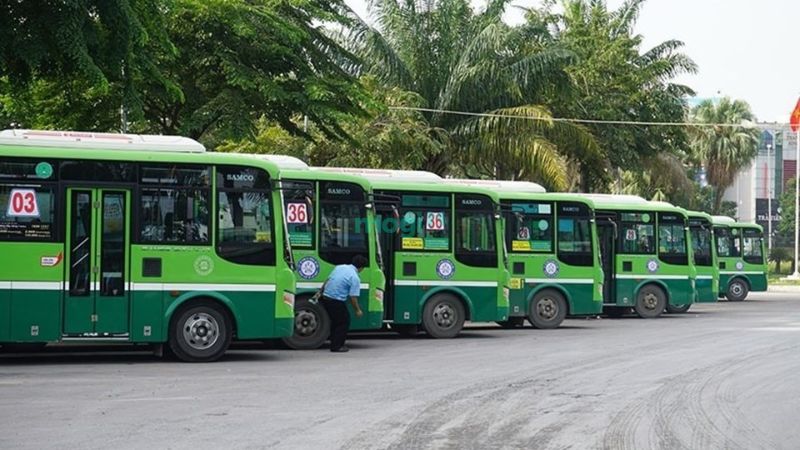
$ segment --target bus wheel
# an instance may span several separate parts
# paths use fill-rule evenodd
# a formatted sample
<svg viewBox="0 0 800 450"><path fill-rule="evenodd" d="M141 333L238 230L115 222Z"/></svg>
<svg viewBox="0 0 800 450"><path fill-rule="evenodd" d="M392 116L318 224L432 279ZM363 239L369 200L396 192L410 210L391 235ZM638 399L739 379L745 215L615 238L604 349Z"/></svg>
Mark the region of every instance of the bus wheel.
<svg viewBox="0 0 800 450"><path fill-rule="evenodd" d="M637 296L636 303L634 309L639 316L646 319L659 317L665 309L667 304L666 297L662 289L652 285L648 285L641 288Z"/></svg>
<svg viewBox="0 0 800 450"><path fill-rule="evenodd" d="M328 338L330 334L330 320L323 306L318 303L313 303L307 298L302 298L297 301L295 305L295 318L293 335L282 339L283 343L291 349L300 350L316 349L321 347Z"/></svg>
<svg viewBox="0 0 800 450"><path fill-rule="evenodd" d="M671 314L680 314L685 313L690 309L691 305L692 304L687 304L678 306L667 304L666 309L667 312Z"/></svg>
<svg viewBox="0 0 800 450"><path fill-rule="evenodd" d="M567 303L563 296L557 291L548 289L541 291L535 295L530 305L529 320L534 327L540 329L553 329L558 327L563 321L567 314Z"/></svg>
<svg viewBox="0 0 800 450"><path fill-rule="evenodd" d="M423 327L429 336L435 338L452 338L458 335L463 327L465 320L465 313L463 305L458 299L451 295L447 294L439 294L434 296L426 302L423 313Z"/></svg>
<svg viewBox="0 0 800 450"><path fill-rule="evenodd" d="M410 338L416 336L419 330L419 326L415 324L391 324L391 330L395 332L402 337Z"/></svg>
<svg viewBox="0 0 800 450"><path fill-rule="evenodd" d="M505 329L509 329L520 328L524 326L524 322L525 318L523 317L509 317L507 321L501 321L495 322L500 326Z"/></svg>
<svg viewBox="0 0 800 450"><path fill-rule="evenodd" d="M232 339L232 327L227 311L215 303L208 301L187 304L174 313L171 323L169 338L169 346L173 353L181 360L187 362L210 362L219 359L228 348Z"/></svg>
<svg viewBox="0 0 800 450"><path fill-rule="evenodd" d="M746 282L740 278L736 278L731 281L728 287L726 295L727 299L732 302L737 302L745 300L745 299L749 293L749 288Z"/></svg>

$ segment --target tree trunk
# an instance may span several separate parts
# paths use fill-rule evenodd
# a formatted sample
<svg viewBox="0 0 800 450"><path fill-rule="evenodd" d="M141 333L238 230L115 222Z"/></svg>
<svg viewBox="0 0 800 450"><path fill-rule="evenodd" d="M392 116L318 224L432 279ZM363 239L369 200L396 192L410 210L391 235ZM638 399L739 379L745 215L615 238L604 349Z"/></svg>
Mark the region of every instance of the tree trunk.
<svg viewBox="0 0 800 450"><path fill-rule="evenodd" d="M724 193L724 189L716 187L714 189L714 195L713 214L716 215L720 214L722 200Z"/></svg>

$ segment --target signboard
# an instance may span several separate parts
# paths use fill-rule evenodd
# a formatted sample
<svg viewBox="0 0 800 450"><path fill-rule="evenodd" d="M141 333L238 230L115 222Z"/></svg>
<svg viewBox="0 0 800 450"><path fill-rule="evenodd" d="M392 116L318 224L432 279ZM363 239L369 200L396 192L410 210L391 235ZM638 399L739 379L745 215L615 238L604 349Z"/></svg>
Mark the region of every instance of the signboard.
<svg viewBox="0 0 800 450"><path fill-rule="evenodd" d="M308 207L306 203L288 203L287 206L287 223L292 224L308 224L308 213L307 209Z"/></svg>
<svg viewBox="0 0 800 450"><path fill-rule="evenodd" d="M14 189L10 191L8 206L6 215L9 217L31 217L35 218L40 216L36 193L34 189Z"/></svg>
<svg viewBox="0 0 800 450"><path fill-rule="evenodd" d="M445 229L444 220L444 212L428 212L426 216L426 231L441 231Z"/></svg>

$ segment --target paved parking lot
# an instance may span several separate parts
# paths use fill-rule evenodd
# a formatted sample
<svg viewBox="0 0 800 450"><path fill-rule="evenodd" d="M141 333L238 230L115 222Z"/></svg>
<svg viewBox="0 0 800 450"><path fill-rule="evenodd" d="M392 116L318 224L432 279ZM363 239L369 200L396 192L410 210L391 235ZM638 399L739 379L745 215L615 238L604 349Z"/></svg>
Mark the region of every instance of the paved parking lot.
<svg viewBox="0 0 800 450"><path fill-rule="evenodd" d="M325 350L301 352L259 346L233 350L220 363L188 364L161 361L149 353L130 350L90 353L53 349L37 355L0 355L0 448L284 448L748 448L797 448L800 443L800 381L800 293L753 294L748 302L695 306L688 314L655 320L623 319L568 320L562 329L547 331L473 327L455 340L403 339L390 334L361 335L352 340L349 354L332 354Z"/></svg>

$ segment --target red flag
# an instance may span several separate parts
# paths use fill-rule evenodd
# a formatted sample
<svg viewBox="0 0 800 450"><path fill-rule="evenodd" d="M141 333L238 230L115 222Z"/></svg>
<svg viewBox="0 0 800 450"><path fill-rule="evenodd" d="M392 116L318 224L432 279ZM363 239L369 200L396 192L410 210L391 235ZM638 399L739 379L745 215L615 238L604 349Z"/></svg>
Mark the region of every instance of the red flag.
<svg viewBox="0 0 800 450"><path fill-rule="evenodd" d="M792 113L790 120L790 126L793 131L797 132L800 127L800 99L799 99L795 108Z"/></svg>

